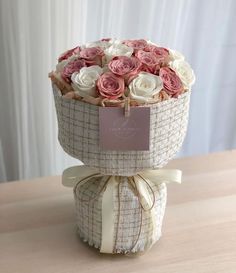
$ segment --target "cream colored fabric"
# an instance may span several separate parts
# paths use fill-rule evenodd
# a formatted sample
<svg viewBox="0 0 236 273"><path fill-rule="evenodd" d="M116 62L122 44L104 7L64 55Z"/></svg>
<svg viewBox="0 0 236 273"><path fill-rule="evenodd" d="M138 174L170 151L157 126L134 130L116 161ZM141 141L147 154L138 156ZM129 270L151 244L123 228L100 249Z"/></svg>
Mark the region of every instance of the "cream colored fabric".
<svg viewBox="0 0 236 273"><path fill-rule="evenodd" d="M165 210L167 193L165 183L158 185L151 185L155 193L155 204L153 208L153 212L155 217L156 229L153 233L152 217L149 211L143 211L142 222L141 221L141 213L140 204L137 197L130 186L126 177L123 176L120 191L120 215L119 213L118 190L118 183L116 183L113 193L114 232L112 242L114 245L113 253L124 253L144 251L159 239L161 235L162 222ZM99 178L93 178L87 183L78 188L74 191L74 195L76 208L76 219L79 235L90 245L100 249L102 244L102 207L103 193L97 194L104 185L106 177L101 177ZM137 242L137 243L133 249L132 247L138 237L140 224L141 226L141 233Z"/></svg>
<svg viewBox="0 0 236 273"><path fill-rule="evenodd" d="M99 127L98 106L92 105L81 101L64 98L61 94L60 90L53 84L55 103L57 112L58 124L58 139L65 152L74 157L79 159L86 165L97 169L100 173L108 175L119 175L130 176L144 170L163 167L179 150L184 139L187 127L190 96L190 92L186 92L177 99L173 98L156 104L150 105L150 151L107 151L99 149Z"/></svg>
<svg viewBox="0 0 236 273"><path fill-rule="evenodd" d="M79 208L76 206L77 218L77 222L79 229L80 235L92 245L100 248L100 252L107 253L115 253L120 252L124 253L142 251L152 246L158 239L157 232L161 233L161 227L156 215L158 211L155 208L156 202L161 199L156 195L155 186L164 185L162 181L181 183L181 170L158 170L146 171L132 177L108 176L103 176L99 174L92 168L85 166L76 166L67 169L63 172L62 181L64 186L74 187L76 205L81 206L86 203L88 206L101 196L101 205L99 213L101 218L100 243L96 244L93 240L93 234L99 232L92 225L92 233L88 233L87 237L83 235L82 231L85 219L88 218L88 231L90 228L97 210L91 214L87 213L80 215ZM132 201L123 212L122 207L122 193L121 189L127 185L134 194L130 200L124 196L123 202ZM88 197L87 192L83 192L83 186L87 186L86 190L90 189L90 184L97 188L97 192L92 196ZM146 237L142 239L142 231L147 228L144 224L143 217L145 214L148 218L148 231L145 231ZM133 202L136 198L138 202L139 211L135 214L135 208ZM124 217L126 221L130 216L130 222L127 227L123 225ZM127 232L133 229L134 227L138 228L137 234ZM118 241L121 241L121 248L118 248ZM134 218L138 218L140 222L136 223ZM118 231L121 225L121 237ZM130 245L125 244L130 240ZM81 197L78 195L82 192ZM102 185L100 189L100 181Z"/></svg>

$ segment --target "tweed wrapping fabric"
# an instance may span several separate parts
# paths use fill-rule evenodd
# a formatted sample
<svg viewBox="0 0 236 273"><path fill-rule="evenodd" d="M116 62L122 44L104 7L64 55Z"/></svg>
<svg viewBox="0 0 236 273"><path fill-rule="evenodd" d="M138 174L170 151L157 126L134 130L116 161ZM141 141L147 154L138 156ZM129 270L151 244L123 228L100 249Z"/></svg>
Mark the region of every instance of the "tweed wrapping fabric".
<svg viewBox="0 0 236 273"><path fill-rule="evenodd" d="M99 147L99 107L91 104L76 100L65 98L61 95L61 91L53 84L54 97L58 121L58 139L65 152L74 157L80 160L87 166L96 168L99 172L105 175L115 175L130 176L136 174L141 171L146 169L161 168L179 151L185 136L187 127L190 97L190 90L177 98L172 98L168 100L150 105L150 147L149 151L113 151L101 150Z"/></svg>
<svg viewBox="0 0 236 273"><path fill-rule="evenodd" d="M114 216L115 214L114 227L115 228L113 245L114 245L113 253L132 253L144 251L153 245L160 237L163 217L165 212L167 191L165 183L159 184L160 185L150 184L155 195L155 202L153 208L155 217L156 225L154 233L152 227L152 219L149 211L142 210L138 198L133 189L128 182L127 177L122 177L121 179L120 188L117 184L113 193L114 205ZM92 178L86 183L78 188L74 187L74 195L76 207L76 218L79 234L88 244L97 248L101 248L102 230L102 198L103 194L102 190L107 176L96 178ZM148 189L150 194L152 194L150 189Z"/></svg>

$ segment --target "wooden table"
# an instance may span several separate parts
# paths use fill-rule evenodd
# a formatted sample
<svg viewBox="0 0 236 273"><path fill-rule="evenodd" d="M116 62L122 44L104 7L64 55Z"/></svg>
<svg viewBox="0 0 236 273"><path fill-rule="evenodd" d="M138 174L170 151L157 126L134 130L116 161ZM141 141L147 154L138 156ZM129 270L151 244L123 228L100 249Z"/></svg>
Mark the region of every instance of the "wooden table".
<svg viewBox="0 0 236 273"><path fill-rule="evenodd" d="M183 185L169 185L168 192L168 202L163 229L163 237L151 250L144 255L133 258L121 256L101 254L89 247L77 238L74 217L74 207L72 190L61 186L60 177L50 177L18 182L4 183L0 185L0 273L70 273L79 272L114 273L119 272L172 273L236 273L236 150L205 156L179 159L171 162L168 166L184 170Z"/></svg>

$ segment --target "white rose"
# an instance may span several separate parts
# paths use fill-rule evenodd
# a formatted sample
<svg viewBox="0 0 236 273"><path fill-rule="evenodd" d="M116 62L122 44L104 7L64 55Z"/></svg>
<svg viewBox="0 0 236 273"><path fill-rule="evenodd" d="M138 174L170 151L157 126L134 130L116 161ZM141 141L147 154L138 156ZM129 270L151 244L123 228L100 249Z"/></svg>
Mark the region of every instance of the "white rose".
<svg viewBox="0 0 236 273"><path fill-rule="evenodd" d="M72 86L76 93L82 97L86 97L90 96L95 97L97 96L96 87L96 82L99 77L103 72L102 68L96 65L93 66L81 68L80 72L76 72L72 74L71 78L72 82Z"/></svg>
<svg viewBox="0 0 236 273"><path fill-rule="evenodd" d="M129 85L130 97L138 102L145 103L151 102L153 100L153 96L159 93L163 88L163 83L160 77L146 72L140 72L137 77L133 79Z"/></svg>
<svg viewBox="0 0 236 273"><path fill-rule="evenodd" d="M169 51L169 55L170 61L179 60L184 60L184 58L185 58L183 54L178 51L170 49L168 49Z"/></svg>
<svg viewBox="0 0 236 273"><path fill-rule="evenodd" d="M170 68L171 68L174 70L181 80L183 84L185 89L191 89L191 86L194 84L195 80L195 76L193 71L189 64L186 61L182 60L175 60L169 64Z"/></svg>
<svg viewBox="0 0 236 273"><path fill-rule="evenodd" d="M111 45L110 41L94 41L96 42L86 43L85 46L86 48L95 47L100 47L104 50L111 46Z"/></svg>
<svg viewBox="0 0 236 273"><path fill-rule="evenodd" d="M133 48L129 47L124 44L123 44L118 40L115 40L111 41L111 46L104 50L105 55L106 59L106 62L108 62L115 56L125 56L129 57L131 56L133 52Z"/></svg>

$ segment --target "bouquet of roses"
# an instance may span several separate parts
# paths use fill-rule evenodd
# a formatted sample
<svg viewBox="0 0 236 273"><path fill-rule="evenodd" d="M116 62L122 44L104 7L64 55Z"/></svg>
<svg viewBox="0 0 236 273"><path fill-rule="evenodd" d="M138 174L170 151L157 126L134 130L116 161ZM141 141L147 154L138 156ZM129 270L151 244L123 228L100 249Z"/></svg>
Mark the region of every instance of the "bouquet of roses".
<svg viewBox="0 0 236 273"><path fill-rule="evenodd" d="M161 236L161 229L166 203L166 182L181 182L181 170L160 169L172 159L181 146L184 139L187 127L190 96L191 87L195 80L194 72L181 53L173 50L161 47L149 41L143 40L123 40L103 39L98 41L75 47L67 51L60 56L55 70L49 74L52 84L58 121L58 139L65 152L81 161L86 165L73 167L65 170L62 177L63 185L74 187L78 230L81 237L91 245L99 248L101 252L110 253L127 253L144 251L151 247Z"/></svg>
<svg viewBox="0 0 236 273"><path fill-rule="evenodd" d="M126 40L122 41L107 39L76 47L67 51L61 55L55 72L51 73L51 78L60 85L68 98L73 98L86 101L96 105L100 105L104 103L109 105L122 103L127 96L131 101L131 105L147 104L154 103L173 97L175 98L186 91L190 90L195 78L194 74L189 64L184 60L184 56L178 52L158 46L145 40Z"/></svg>

